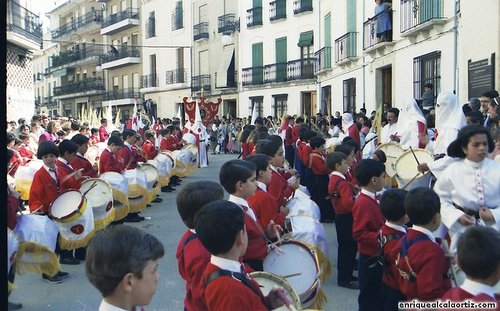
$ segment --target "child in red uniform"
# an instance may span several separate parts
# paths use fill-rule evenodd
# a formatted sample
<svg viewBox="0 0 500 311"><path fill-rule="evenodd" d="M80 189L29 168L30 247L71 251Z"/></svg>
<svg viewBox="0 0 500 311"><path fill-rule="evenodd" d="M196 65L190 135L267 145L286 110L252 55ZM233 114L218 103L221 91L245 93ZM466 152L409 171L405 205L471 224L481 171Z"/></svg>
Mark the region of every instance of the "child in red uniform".
<svg viewBox="0 0 500 311"><path fill-rule="evenodd" d="M449 262L440 246L436 241L432 232L438 229L440 225L440 201L439 197L432 189L423 187L410 190L405 199L405 209L413 225L408 231L407 235L400 239L394 249L396 256L396 267L400 273L399 282L399 286L402 293L410 300L416 299L426 301L431 301L440 298L451 286L451 282L447 275L449 268Z"/></svg>
<svg viewBox="0 0 500 311"><path fill-rule="evenodd" d="M332 171L328 185L328 193L331 199L331 205L335 211L335 226L337 234L338 248L338 276L337 281L339 286L351 289L359 289L358 279L353 276L354 266L357 249L357 245L352 235L353 219L352 214L355 200L354 187L346 179L344 174L347 174L348 166L346 160L346 155L340 152L332 152L327 155L326 164Z"/></svg>
<svg viewBox="0 0 500 311"><path fill-rule="evenodd" d="M70 139L78 145L78 149L76 155L71 162L71 166L76 170L83 169L81 173L83 177L84 176L91 178L97 178L97 165L93 166L88 159L87 160L84 156L88 149L89 138L81 134L77 134Z"/></svg>
<svg viewBox="0 0 500 311"><path fill-rule="evenodd" d="M263 154L249 155L245 160L253 163L256 167L257 189L254 196L246 198L248 202L260 221L260 223L263 228L267 228L272 219L276 225L277 224L284 228L285 218L289 211L286 206L278 206L277 202L271 197L267 191L267 186L270 182L272 177L272 171L270 167L270 157Z"/></svg>
<svg viewBox="0 0 500 311"><path fill-rule="evenodd" d="M26 163L31 160L35 159L35 153L34 153L29 145L30 139L30 135L26 133L21 132L20 134L19 132L19 140L21 141L21 145L19 147L18 151L20 155L23 159L23 162Z"/></svg>
<svg viewBox="0 0 500 311"><path fill-rule="evenodd" d="M450 289L442 296L442 300L458 301L471 300L480 302L493 301L497 302L497 310L500 310L500 295L496 293L494 287L500 279L500 233L492 228L479 226L471 226L460 236L457 246L457 258L458 264L461 269L466 275L466 279L460 287Z"/></svg>
<svg viewBox="0 0 500 311"><path fill-rule="evenodd" d="M219 176L220 183L230 195L228 200L239 205L245 212L245 223L247 230L249 241L248 248L244 254L243 261L249 265L255 270L259 271L263 270L263 261L267 254L267 243L270 242L270 238L276 238L274 221L270 221L266 231L263 229L258 218L250 207L246 199L254 195L257 188L255 171L257 170L253 163L242 160L231 160L222 165ZM276 229L281 229L278 225Z"/></svg>
<svg viewBox="0 0 500 311"><path fill-rule="evenodd" d="M123 140L118 136L111 135L108 139L107 143L108 145L106 149L102 153L99 160L99 174L112 171L112 172L116 172L121 173L123 169L122 164L116 159L116 155L124 145Z"/></svg>
<svg viewBox="0 0 500 311"><path fill-rule="evenodd" d="M93 145L96 144L100 142L99 134L99 130L96 128L92 128L91 130L91 134L89 142L89 145Z"/></svg>
<svg viewBox="0 0 500 311"><path fill-rule="evenodd" d="M341 152L345 154L347 157L346 161L349 167L348 171L345 175L345 176L347 180L348 181L356 187L359 183L356 178L355 173L355 169L354 165L355 161L355 149L354 147L344 143L340 145L338 145L335 149L335 151Z"/></svg>
<svg viewBox="0 0 500 311"><path fill-rule="evenodd" d="M208 310L220 310L259 311L275 309L283 304L280 298L284 293L283 289L272 289L268 296L263 295L258 284L249 276L239 258L246 253L249 240L245 225L245 214L240 206L232 202L226 201L217 201L205 205L197 214L195 218L195 228L199 239L207 250L212 254L203 276L205 286L204 297Z"/></svg>
<svg viewBox="0 0 500 311"><path fill-rule="evenodd" d="M137 162L134 153L132 149L132 145L136 143L136 131L129 129L125 129L122 134L123 142L124 140L124 147L119 151L117 155L117 159L121 164L124 170L135 169L137 166Z"/></svg>
<svg viewBox="0 0 500 311"><path fill-rule="evenodd" d="M159 152L155 145L156 140L155 136L155 132L151 130L147 130L145 134L145 140L142 146L142 152L146 160L150 160L155 158Z"/></svg>
<svg viewBox="0 0 500 311"><path fill-rule="evenodd" d="M202 294L204 287L202 277L206 267L210 261L210 254L202 245L194 229L194 219L197 212L206 204L215 201L223 199L224 195L224 190L219 184L211 181L199 181L187 184L179 193L176 198L177 208L180 216L184 223L188 228L181 238L178 244L176 255L178 263L178 269L181 276L186 282L186 295L184 301L184 306L186 311L196 310L200 311L208 309L203 300Z"/></svg>
<svg viewBox="0 0 500 311"><path fill-rule="evenodd" d="M386 221L380 231L379 240L382 246L382 252L384 268L382 278L384 297L384 311L398 310L398 302L407 300L399 289L399 274L394 264L395 260L394 252L394 248L401 237L406 234L406 228L404 226L409 220L404 207L404 200L408 191L401 189L389 189L383 193L380 202L381 211Z"/></svg>
<svg viewBox="0 0 500 311"><path fill-rule="evenodd" d="M56 160L57 172L61 181L60 186L62 191L69 189L73 189L77 190L80 189L82 180L82 169L75 170L71 165L72 160L75 158L78 149L78 145L74 142L70 140L63 140L58 146L60 157Z"/></svg>
<svg viewBox="0 0 500 311"><path fill-rule="evenodd" d="M164 150L173 151L178 149L176 138L172 135L172 127L168 127L162 130L161 129L161 134L162 138L160 142L160 150Z"/></svg>
<svg viewBox="0 0 500 311"><path fill-rule="evenodd" d="M309 156L309 166L314 177L310 193L311 194L311 198L319 207L321 215L320 222L327 223L333 223L335 216L334 210L332 209L330 201L328 198L328 192L329 174L331 171L326 164L326 160L324 155L325 139L319 136L315 136L310 139L310 145L313 151Z"/></svg>
<svg viewBox="0 0 500 311"><path fill-rule="evenodd" d="M359 310L382 310L383 305L381 285L382 271L382 266L378 264L377 256L379 252L380 248L377 237L378 233L385 221L383 216L380 210L379 203L376 193L382 190L384 185L385 171L385 165L379 162L371 159L366 159L361 161L356 172L356 176L362 188L360 195L356 199L353 210L353 238L358 242L359 262L358 269L360 292L358 298Z"/></svg>

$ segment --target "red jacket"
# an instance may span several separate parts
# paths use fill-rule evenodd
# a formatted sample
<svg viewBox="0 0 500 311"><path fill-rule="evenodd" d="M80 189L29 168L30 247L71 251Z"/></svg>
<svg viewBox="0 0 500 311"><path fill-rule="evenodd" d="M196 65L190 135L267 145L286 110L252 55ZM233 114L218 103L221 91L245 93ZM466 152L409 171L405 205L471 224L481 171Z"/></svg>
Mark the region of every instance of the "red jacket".
<svg viewBox="0 0 500 311"><path fill-rule="evenodd" d="M81 186L81 180L82 179L78 180L73 176L69 177L75 170L71 167L64 163L58 159L57 158L56 163L58 176L61 181L60 185L61 191L72 189L79 190Z"/></svg>
<svg viewBox="0 0 500 311"><path fill-rule="evenodd" d="M105 142L109 137L109 135L106 130L104 126L101 126L99 129L99 138L100 142Z"/></svg>
<svg viewBox="0 0 500 311"><path fill-rule="evenodd" d="M263 261L267 254L267 244L265 235L264 230L260 225L258 217L256 222L245 212L245 216L244 219L247 232L248 240L248 244L246 252L243 257L243 260L258 260Z"/></svg>
<svg viewBox="0 0 500 311"><path fill-rule="evenodd" d="M247 198L247 200L255 214L256 214L259 220L262 227L267 228L271 220L273 220L275 224L281 225L283 228L286 216L280 211L280 207L274 199L265 191L259 188L258 187L254 196Z"/></svg>
<svg viewBox="0 0 500 311"><path fill-rule="evenodd" d="M124 145L124 147L118 152L117 157L118 162L120 162L125 170L134 169L137 167L137 162L134 154L130 147L126 145Z"/></svg>
<svg viewBox="0 0 500 311"><path fill-rule="evenodd" d="M35 155L34 153L28 145L26 145L22 144L19 148L19 153L21 156L22 157L26 159L24 160L33 159L34 155Z"/></svg>
<svg viewBox="0 0 500 311"><path fill-rule="evenodd" d="M352 124L347 130L347 134L357 142L360 147L361 145L360 136L359 131L356 125L357 124Z"/></svg>
<svg viewBox="0 0 500 311"><path fill-rule="evenodd" d="M441 298L441 300L448 300L456 302L461 302L465 300L471 300L477 302L492 302L497 301L497 308L494 310L499 311L500 309L500 303L498 303L500 300L500 294L495 294L495 298L492 297L484 293L475 296L461 288L457 287L458 288L450 288ZM448 310L464 310L462 309L445 309Z"/></svg>
<svg viewBox="0 0 500 311"><path fill-rule="evenodd" d="M447 275L449 268L449 261L445 256L443 251L439 245L429 240L423 240L414 244L408 248L408 260L412 269L417 275L416 280L412 282L408 282L399 276L399 287L401 292L406 296L408 300L416 299L426 301L434 300L442 297L444 293L451 288L451 283ZM408 242L420 236L425 236L425 234L410 228L406 237ZM398 268L408 273L410 273L405 260L401 257ZM402 241L405 237L399 240L394 248L395 257L399 253L402 247Z"/></svg>
<svg viewBox="0 0 500 311"><path fill-rule="evenodd" d="M186 295L184 301L184 305L187 310L208 310L208 309L203 300L203 292L204 288L203 279L203 274L210 261L211 254L204 247L194 233L189 230L187 230L181 238L178 244L176 255L178 262L178 269L181 276L186 282Z"/></svg>
<svg viewBox="0 0 500 311"><path fill-rule="evenodd" d="M292 129L292 139L293 143L297 142L297 141L299 138L299 125L295 124Z"/></svg>
<svg viewBox="0 0 500 311"><path fill-rule="evenodd" d="M250 153L248 143L244 142L245 143L241 143L242 157L242 159L245 159L248 155L249 157Z"/></svg>
<svg viewBox="0 0 500 311"><path fill-rule="evenodd" d="M76 155L73 160L72 159L71 166L76 170L77 170L81 168L83 169L82 174L82 176L86 176L92 178L97 178L97 172L92 165L89 160L88 160L84 157L77 155Z"/></svg>
<svg viewBox="0 0 500 311"><path fill-rule="evenodd" d="M159 151L151 141L147 140L143 143L142 147L143 155L145 156L146 160L154 159L157 155Z"/></svg>
<svg viewBox="0 0 500 311"><path fill-rule="evenodd" d="M294 141L293 138L292 129L293 128L289 125L288 124L285 130L285 146L292 146Z"/></svg>
<svg viewBox="0 0 500 311"><path fill-rule="evenodd" d="M277 172L273 170L272 173L271 182L267 186L267 191L270 196L277 202L278 206L284 205L286 199L287 199L296 191L292 187L288 185L287 181L282 175Z"/></svg>
<svg viewBox="0 0 500 311"><path fill-rule="evenodd" d="M384 224L385 220L380 210L379 204L373 199L362 192L356 199L353 210L353 238L358 244L358 251L362 254L370 256L374 256L378 254L379 249L379 245L377 237L378 232Z"/></svg>
<svg viewBox="0 0 500 311"><path fill-rule="evenodd" d="M343 214L352 213L353 211L355 201L354 196L353 186L345 179L337 175L331 175L329 181L328 188L328 192L331 198L332 205L334 209L336 214ZM337 198L333 196L335 192L339 194L339 197Z"/></svg>
<svg viewBox="0 0 500 311"><path fill-rule="evenodd" d="M300 160L301 159L305 167L309 167L309 156L313 151L309 144L305 144L302 149L301 156Z"/></svg>
<svg viewBox="0 0 500 311"><path fill-rule="evenodd" d="M56 182L45 168L46 167L41 167L34 175L30 190L29 199L29 204L30 212L33 212L38 209L38 212L42 212L48 214L50 205L56 198L60 192L58 189ZM58 180L60 180L61 176L58 176ZM39 209L37 208L42 207Z"/></svg>
<svg viewBox="0 0 500 311"><path fill-rule="evenodd" d="M147 162L147 161L143 155L140 151L137 145L132 145L132 152L134 156L136 164L137 162L141 162L143 163Z"/></svg>
<svg viewBox="0 0 500 311"><path fill-rule="evenodd" d="M330 169L326 166L326 161L325 157L321 154L315 151L314 150L311 154L310 152L309 159L310 167L314 175L326 175L330 173Z"/></svg>
<svg viewBox="0 0 500 311"><path fill-rule="evenodd" d="M99 174L103 174L103 173L112 171L115 172L121 173L123 169L123 166L107 148L102 152L102 153L99 159Z"/></svg>
<svg viewBox="0 0 500 311"><path fill-rule="evenodd" d="M98 143L99 141L100 143L100 138L99 136L91 135L89 141L89 145L93 145Z"/></svg>
<svg viewBox="0 0 500 311"><path fill-rule="evenodd" d="M394 250L400 238L406 234L406 232L402 232L388 226L384 224L382 228L381 227L383 237L386 237L387 241L383 248L383 254L385 261L384 269L382 277L382 282L393 289L399 290L399 273L395 266L395 262L397 254L395 254Z"/></svg>
<svg viewBox="0 0 500 311"><path fill-rule="evenodd" d="M176 139L173 135L171 135L167 137L163 137L160 142L160 150L166 150L173 151L178 149L177 146L178 143Z"/></svg>

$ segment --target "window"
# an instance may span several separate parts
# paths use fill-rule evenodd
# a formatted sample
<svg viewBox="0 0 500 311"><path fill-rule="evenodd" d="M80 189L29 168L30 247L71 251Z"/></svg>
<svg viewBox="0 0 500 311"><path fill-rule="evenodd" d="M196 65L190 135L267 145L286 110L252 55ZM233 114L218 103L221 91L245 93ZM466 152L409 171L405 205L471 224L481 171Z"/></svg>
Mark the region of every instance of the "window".
<svg viewBox="0 0 500 311"><path fill-rule="evenodd" d="M287 111L287 102L288 94L280 94L278 95L273 95L274 105L274 116L278 117L282 117Z"/></svg>
<svg viewBox="0 0 500 311"><path fill-rule="evenodd" d="M343 81L343 110L344 112L348 112L355 113L356 111L356 81L355 77L350 79L346 80Z"/></svg>
<svg viewBox="0 0 500 311"><path fill-rule="evenodd" d="M252 83L255 84L262 84L263 82L263 44L261 41L260 43L256 43L252 45Z"/></svg>
<svg viewBox="0 0 500 311"><path fill-rule="evenodd" d="M155 12L153 11L149 13L149 17L147 21L146 22L146 31L145 37L146 39L150 38L155 37Z"/></svg>
<svg viewBox="0 0 500 311"><path fill-rule="evenodd" d="M263 115L263 96L258 96L254 97L251 97L249 98L251 102L250 111L251 111L250 114L254 113L253 112L253 108L255 107L256 109L257 117L262 117Z"/></svg>
<svg viewBox="0 0 500 311"><path fill-rule="evenodd" d="M314 75L314 64L315 60L313 47L313 31L307 31L309 32L304 32L300 34L298 45L300 48L301 57L300 62L300 78L303 79L312 78Z"/></svg>
<svg viewBox="0 0 500 311"><path fill-rule="evenodd" d="M428 54L423 55L414 59L413 64L413 98L420 98L424 91L424 85L428 83L433 84L434 99L440 91L440 59L441 51L435 51Z"/></svg>
<svg viewBox="0 0 500 311"><path fill-rule="evenodd" d="M286 81L287 75L287 37L283 37L281 38L277 38L275 41L275 48L276 68L276 81L279 82ZM277 115L280 116L282 115Z"/></svg>
<svg viewBox="0 0 500 311"><path fill-rule="evenodd" d="M172 14L172 30L177 30L183 28L183 12L182 1L177 1L175 8Z"/></svg>

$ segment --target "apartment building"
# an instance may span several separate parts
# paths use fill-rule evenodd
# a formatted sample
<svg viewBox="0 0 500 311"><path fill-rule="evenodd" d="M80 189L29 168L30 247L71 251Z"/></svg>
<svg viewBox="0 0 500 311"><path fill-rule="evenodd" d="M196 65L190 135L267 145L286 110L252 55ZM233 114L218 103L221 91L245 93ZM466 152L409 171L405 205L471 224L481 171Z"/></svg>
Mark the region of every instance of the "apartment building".
<svg viewBox="0 0 500 311"><path fill-rule="evenodd" d="M51 42L51 35L48 31L43 33L44 43L44 49L34 52L32 61L34 90L36 113L39 114L44 114L52 117L54 116L61 115L61 107L58 100L54 99L53 89L59 85L60 85L60 77L49 75L49 69L52 57L58 55L58 47L56 43Z"/></svg>
<svg viewBox="0 0 500 311"><path fill-rule="evenodd" d="M6 93L7 121L13 120L17 121L20 117L27 118L31 118L35 112L35 103L33 93L33 72L32 61L33 53L41 48L42 42L42 26L38 15L34 14L30 9L31 5L30 1L24 0L7 0L6 3L7 12L6 17L6 36L7 40L6 45Z"/></svg>

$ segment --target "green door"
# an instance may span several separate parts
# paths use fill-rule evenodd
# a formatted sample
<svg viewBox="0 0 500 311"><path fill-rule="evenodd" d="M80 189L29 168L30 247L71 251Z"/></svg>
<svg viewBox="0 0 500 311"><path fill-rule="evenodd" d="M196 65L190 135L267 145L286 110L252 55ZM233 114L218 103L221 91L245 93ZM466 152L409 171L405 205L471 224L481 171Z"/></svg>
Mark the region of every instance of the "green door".
<svg viewBox="0 0 500 311"><path fill-rule="evenodd" d="M324 45L325 49L324 58L324 68L331 68L331 38L331 15L330 13L324 17Z"/></svg>
<svg viewBox="0 0 500 311"><path fill-rule="evenodd" d="M287 75L287 37L284 37L276 39L275 44L275 50L276 56L275 54L276 64L276 80L277 82L281 82L286 81Z"/></svg>
<svg viewBox="0 0 500 311"><path fill-rule="evenodd" d="M252 84L262 84L263 82L263 45L261 41L260 43L256 43L252 45Z"/></svg>

